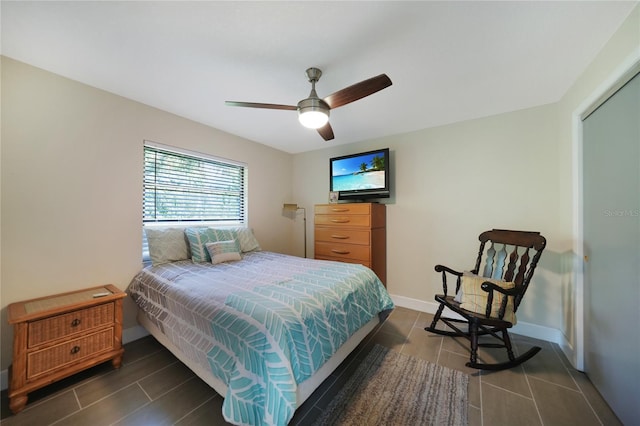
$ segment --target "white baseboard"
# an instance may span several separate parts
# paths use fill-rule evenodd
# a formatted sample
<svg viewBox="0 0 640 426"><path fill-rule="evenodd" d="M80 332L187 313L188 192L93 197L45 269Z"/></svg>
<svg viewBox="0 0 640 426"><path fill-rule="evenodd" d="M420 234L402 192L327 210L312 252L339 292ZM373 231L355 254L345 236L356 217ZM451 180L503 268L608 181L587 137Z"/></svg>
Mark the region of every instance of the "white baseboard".
<svg viewBox="0 0 640 426"><path fill-rule="evenodd" d="M512 329L513 333L551 342L557 343L562 349L567 343L562 334L559 330L549 327L523 322L518 322ZM435 314L439 304L435 302L429 302L391 294L391 298L397 306L411 309L426 313ZM449 311L447 316L453 318L462 318L453 312Z"/></svg>
<svg viewBox="0 0 640 426"><path fill-rule="evenodd" d="M149 335L149 332L140 325L135 326L123 330L123 334L122 339L124 345L128 343ZM7 369L0 371L0 390L6 390L8 387L8 370Z"/></svg>

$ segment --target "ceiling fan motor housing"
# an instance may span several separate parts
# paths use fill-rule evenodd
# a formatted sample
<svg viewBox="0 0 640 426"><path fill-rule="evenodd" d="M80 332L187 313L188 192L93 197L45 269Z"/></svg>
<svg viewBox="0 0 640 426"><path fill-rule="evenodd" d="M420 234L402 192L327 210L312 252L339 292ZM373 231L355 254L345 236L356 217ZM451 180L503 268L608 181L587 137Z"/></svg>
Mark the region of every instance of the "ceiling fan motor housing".
<svg viewBox="0 0 640 426"><path fill-rule="evenodd" d="M308 78L309 82L318 82L322 74L322 72L320 69L313 67L306 69L306 74Z"/></svg>

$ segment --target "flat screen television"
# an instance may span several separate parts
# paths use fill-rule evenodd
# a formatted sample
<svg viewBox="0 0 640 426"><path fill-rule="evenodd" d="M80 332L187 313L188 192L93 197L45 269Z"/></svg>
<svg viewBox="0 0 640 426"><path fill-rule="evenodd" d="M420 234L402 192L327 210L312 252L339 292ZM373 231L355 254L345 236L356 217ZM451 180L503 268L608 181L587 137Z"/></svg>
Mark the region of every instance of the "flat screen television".
<svg viewBox="0 0 640 426"><path fill-rule="evenodd" d="M389 148L380 149L332 158L330 160L330 191L339 193L338 200L364 200L384 198L390 198L390 187Z"/></svg>

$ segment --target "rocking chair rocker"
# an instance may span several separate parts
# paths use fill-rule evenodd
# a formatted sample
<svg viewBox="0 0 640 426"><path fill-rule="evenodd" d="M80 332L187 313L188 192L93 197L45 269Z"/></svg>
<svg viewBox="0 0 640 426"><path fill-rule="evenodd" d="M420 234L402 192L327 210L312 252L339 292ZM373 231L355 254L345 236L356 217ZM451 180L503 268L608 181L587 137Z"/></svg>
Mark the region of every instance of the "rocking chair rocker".
<svg viewBox="0 0 640 426"><path fill-rule="evenodd" d="M538 262L546 244L546 239L537 232L514 231L493 229L479 235L480 247L474 269L468 273L456 271L443 265L435 265L435 271L442 274L444 294L435 295L435 300L439 303L439 307L430 326L426 327L427 331L446 336L461 336L470 340L471 350L470 361L465 365L471 368L490 370L501 370L514 367L530 359L542 349L536 346L518 357L514 355L508 331L515 323L515 313L529 285ZM478 362L478 346L507 349L508 361L497 363L486 363ZM456 278L455 297L448 294L447 273ZM478 336L491 335L501 343L479 343ZM463 319L441 317L445 307L460 315ZM454 331L435 328L440 320ZM456 323L467 324L467 330L462 330ZM485 264L481 270L482 256L486 255ZM486 252L484 246L489 243Z"/></svg>

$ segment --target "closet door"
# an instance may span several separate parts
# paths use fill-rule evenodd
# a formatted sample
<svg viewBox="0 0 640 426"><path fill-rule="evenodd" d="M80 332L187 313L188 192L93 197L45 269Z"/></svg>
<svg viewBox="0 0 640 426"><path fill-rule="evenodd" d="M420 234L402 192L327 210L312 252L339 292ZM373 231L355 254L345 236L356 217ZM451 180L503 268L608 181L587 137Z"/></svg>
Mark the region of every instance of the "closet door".
<svg viewBox="0 0 640 426"><path fill-rule="evenodd" d="M639 73L583 121L583 204L585 267L585 311L584 322L585 340L585 372L619 418L625 424L636 424L640 418L640 406L638 398L640 394L640 74Z"/></svg>

